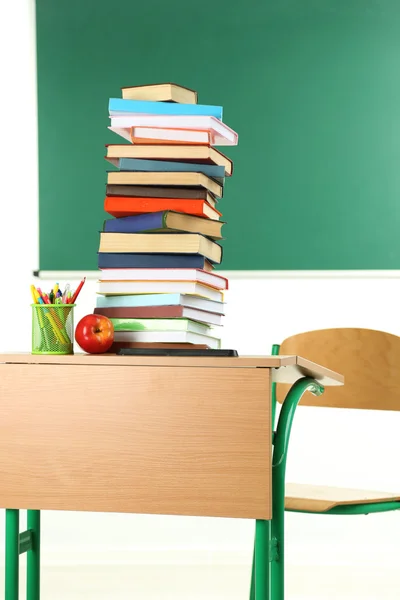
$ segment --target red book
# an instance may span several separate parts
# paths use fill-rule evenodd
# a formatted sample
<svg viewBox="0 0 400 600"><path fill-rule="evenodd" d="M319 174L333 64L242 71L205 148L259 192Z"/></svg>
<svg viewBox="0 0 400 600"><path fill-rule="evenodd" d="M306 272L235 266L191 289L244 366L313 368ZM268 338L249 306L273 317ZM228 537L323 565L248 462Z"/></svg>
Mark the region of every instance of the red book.
<svg viewBox="0 0 400 600"><path fill-rule="evenodd" d="M144 213L159 212L169 210L201 217L205 217L218 221L222 214L209 205L206 201L201 199L147 198L136 197L106 196L104 204L104 210L111 215L115 217L125 217Z"/></svg>

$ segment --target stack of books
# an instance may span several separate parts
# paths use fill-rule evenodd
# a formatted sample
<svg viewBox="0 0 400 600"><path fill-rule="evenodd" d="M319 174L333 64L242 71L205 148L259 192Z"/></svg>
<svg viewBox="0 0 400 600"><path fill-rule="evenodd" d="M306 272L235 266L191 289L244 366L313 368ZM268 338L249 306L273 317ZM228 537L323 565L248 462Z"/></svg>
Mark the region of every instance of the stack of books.
<svg viewBox="0 0 400 600"><path fill-rule="evenodd" d="M122 99L109 99L110 129L131 143L107 145L106 159L117 169L108 172L104 210L114 218L106 220L100 238L98 265L101 272L95 313L109 317L114 324L115 338L112 353L122 347L137 347L220 348L219 328L224 314L224 292L228 287L227 279L215 273L213 268L222 261L222 249L218 242L222 237L222 223L219 202L223 195L225 177L232 176L233 162L213 146L237 145L238 135L222 122L222 107L197 104L197 92L173 84L122 88Z"/></svg>

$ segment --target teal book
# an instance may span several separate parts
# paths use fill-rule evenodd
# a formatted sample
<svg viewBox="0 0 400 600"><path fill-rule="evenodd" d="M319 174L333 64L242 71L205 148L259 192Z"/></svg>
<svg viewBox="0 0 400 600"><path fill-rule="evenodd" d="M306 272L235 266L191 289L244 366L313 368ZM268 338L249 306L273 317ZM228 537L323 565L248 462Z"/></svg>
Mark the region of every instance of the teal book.
<svg viewBox="0 0 400 600"><path fill-rule="evenodd" d="M197 163L168 161L128 158L121 158L112 161L112 163L122 171L153 172L200 172L217 181L220 185L224 185L225 174L225 170L224 166Z"/></svg>
<svg viewBox="0 0 400 600"><path fill-rule="evenodd" d="M189 104L150 101L132 100L126 99L112 98L109 101L109 112L110 116L124 115L127 113L136 113L156 115L191 116L210 116L222 120L223 111L222 107L209 105Z"/></svg>

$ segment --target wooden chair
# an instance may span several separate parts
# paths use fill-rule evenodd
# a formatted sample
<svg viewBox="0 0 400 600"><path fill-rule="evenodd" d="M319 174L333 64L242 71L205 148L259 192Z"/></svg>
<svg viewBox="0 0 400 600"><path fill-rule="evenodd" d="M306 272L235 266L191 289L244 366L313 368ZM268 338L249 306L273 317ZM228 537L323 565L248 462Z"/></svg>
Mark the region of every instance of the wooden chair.
<svg viewBox="0 0 400 600"><path fill-rule="evenodd" d="M351 515L357 515L396 510L400 509L400 492L396 494L311 485L285 484L286 461L291 428L297 405L318 406L396 411L400 410L400 337L383 332L364 329L345 328L311 331L288 338L279 346L273 346L273 354L297 354L323 364L345 376L345 385L341 387L327 388L322 396L294 389L286 398L287 386L283 384L272 384L273 416L276 401L283 402L276 429L273 435L274 450L273 457L273 518L270 529L269 560L270 596L271 600L284 600L284 511L309 513ZM255 600L255 565L254 558L250 599ZM256 530L255 553L257 546L257 534Z"/></svg>

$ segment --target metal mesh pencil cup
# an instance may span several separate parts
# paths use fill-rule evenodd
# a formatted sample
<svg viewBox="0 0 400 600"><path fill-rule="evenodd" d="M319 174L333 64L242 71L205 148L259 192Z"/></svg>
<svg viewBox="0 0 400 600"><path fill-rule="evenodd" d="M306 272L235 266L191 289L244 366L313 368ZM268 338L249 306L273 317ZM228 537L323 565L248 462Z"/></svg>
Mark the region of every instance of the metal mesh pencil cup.
<svg viewBox="0 0 400 600"><path fill-rule="evenodd" d="M43 354L60 355L73 354L74 325L73 320L75 304L32 304L32 354Z"/></svg>

